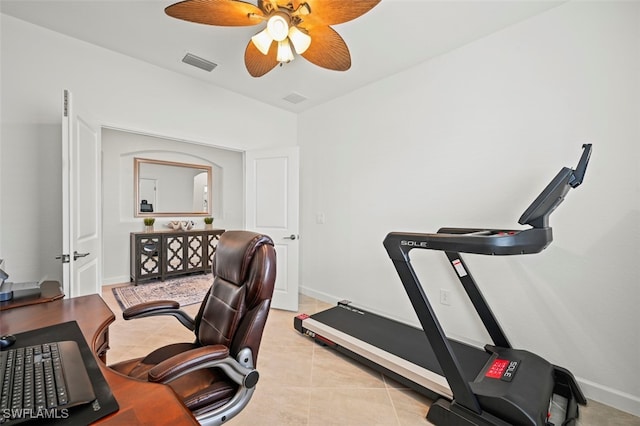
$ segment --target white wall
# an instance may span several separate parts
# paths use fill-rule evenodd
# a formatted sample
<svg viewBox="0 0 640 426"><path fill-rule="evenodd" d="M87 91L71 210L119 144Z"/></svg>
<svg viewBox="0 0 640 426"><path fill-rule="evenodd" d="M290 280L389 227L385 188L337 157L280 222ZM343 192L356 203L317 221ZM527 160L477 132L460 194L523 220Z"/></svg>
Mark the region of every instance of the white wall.
<svg viewBox="0 0 640 426"><path fill-rule="evenodd" d="M24 22L0 13L1 65L1 86L0 179L2 199L0 209L0 252L5 259L12 279L19 281L38 279L44 276L54 279L61 279L61 266L54 258L61 250L61 102L63 89L69 89L74 94L74 102L93 114L95 121L101 125L182 140L242 150L271 146L275 144L296 145L295 115L206 84ZM251 117L252 126L246 126L246 117Z"/></svg>
<svg viewBox="0 0 640 426"><path fill-rule="evenodd" d="M305 293L331 301L350 299L358 306L417 325L417 319L381 242L389 231L434 232L441 226L516 228L520 214L562 166L576 167L583 143L594 143L594 151L584 184L569 194L566 201L551 217L555 242L541 254L512 257L465 256L469 265L514 346L529 349L570 370L580 379L588 396L640 415L639 263L640 57L640 3L572 2L299 115L301 155L301 282ZM471 341L488 342L442 253L414 250L411 255L417 272L449 335ZM451 306L439 305L439 289L451 290ZM316 224L316 213L324 213L326 224Z"/></svg>
<svg viewBox="0 0 640 426"><path fill-rule="evenodd" d="M128 282L130 270L129 249L129 232L141 231L143 227L143 219L134 217L134 180L133 161L135 157L174 161L212 166L213 199L212 212L215 227L222 229L242 229L244 222L244 209L243 186L244 182L243 153L204 145L186 143L157 137L110 129L102 129L102 151L103 177L102 192L103 208L103 284L110 284ZM203 217L156 217L155 229L164 229L171 220L193 220L198 228L204 228ZM185 200L187 206L192 204L194 198L190 193ZM188 177L190 185L193 185L193 177ZM166 198L166 187L161 189Z"/></svg>

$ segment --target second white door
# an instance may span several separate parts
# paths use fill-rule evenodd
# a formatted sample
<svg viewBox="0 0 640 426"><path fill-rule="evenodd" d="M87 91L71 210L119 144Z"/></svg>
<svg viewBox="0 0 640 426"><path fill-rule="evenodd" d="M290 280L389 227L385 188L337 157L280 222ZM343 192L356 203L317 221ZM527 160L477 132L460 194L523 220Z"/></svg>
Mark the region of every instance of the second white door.
<svg viewBox="0 0 640 426"><path fill-rule="evenodd" d="M298 311L299 251L298 217L299 201L299 151L297 146L245 152L246 176L246 229L269 235L274 241L277 258L277 269L276 282L272 304L273 308Z"/></svg>

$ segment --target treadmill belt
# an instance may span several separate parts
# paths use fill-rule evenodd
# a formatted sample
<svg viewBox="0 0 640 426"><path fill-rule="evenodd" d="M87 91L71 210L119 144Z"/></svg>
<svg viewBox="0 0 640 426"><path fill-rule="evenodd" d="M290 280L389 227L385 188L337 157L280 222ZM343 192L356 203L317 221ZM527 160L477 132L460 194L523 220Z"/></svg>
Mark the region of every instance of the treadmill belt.
<svg viewBox="0 0 640 426"><path fill-rule="evenodd" d="M424 368L443 376L445 376L436 358L432 348L423 330L368 312L356 308L350 305L346 307L340 305L312 315L311 318L333 328ZM481 349L448 339L453 351L461 366L465 378L469 383L474 380L489 358L490 354Z"/></svg>

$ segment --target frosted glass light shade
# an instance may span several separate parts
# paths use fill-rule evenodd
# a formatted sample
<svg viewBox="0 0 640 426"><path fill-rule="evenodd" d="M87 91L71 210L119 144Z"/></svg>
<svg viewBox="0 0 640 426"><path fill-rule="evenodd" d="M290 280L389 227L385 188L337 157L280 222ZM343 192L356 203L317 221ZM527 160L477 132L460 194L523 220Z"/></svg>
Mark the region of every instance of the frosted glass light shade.
<svg viewBox="0 0 640 426"><path fill-rule="evenodd" d="M289 43L286 39L278 42L277 61L280 62L289 62L293 60L294 56Z"/></svg>
<svg viewBox="0 0 640 426"><path fill-rule="evenodd" d="M266 27L264 30L257 34L252 37L251 39L253 43L256 47L263 55L267 55L270 47L273 40L269 33Z"/></svg>
<svg viewBox="0 0 640 426"><path fill-rule="evenodd" d="M280 42L286 39L289 29L289 24L283 16L279 15L275 15L270 17L267 23L267 28L266 28L273 40Z"/></svg>
<svg viewBox="0 0 640 426"><path fill-rule="evenodd" d="M295 50L298 54L302 54L307 50L311 43L311 37L294 26L290 26L288 36L293 45Z"/></svg>

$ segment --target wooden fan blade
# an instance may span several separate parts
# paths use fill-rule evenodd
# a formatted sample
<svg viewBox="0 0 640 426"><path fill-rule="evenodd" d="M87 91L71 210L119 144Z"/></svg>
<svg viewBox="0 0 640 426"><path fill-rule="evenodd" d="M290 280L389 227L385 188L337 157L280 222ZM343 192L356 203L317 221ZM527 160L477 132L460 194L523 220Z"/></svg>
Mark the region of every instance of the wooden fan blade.
<svg viewBox="0 0 640 426"><path fill-rule="evenodd" d="M245 65L249 73L254 77L260 77L262 76L271 70L278 64L277 57L277 42L272 42L267 55L263 55L257 48L251 40L250 40L245 51Z"/></svg>
<svg viewBox="0 0 640 426"><path fill-rule="evenodd" d="M351 60L349 50L346 44L340 35L329 26L317 26L308 31L311 38L311 43L308 49L301 55L307 60L321 67L333 70L341 71L345 71L349 69L351 65Z"/></svg>
<svg viewBox="0 0 640 426"><path fill-rule="evenodd" d="M322 23L326 25L334 25L350 21L366 13L378 4L382 0L296 0L293 6L298 7L299 4L308 3L311 13L307 16L301 16L304 22L310 21L316 24Z"/></svg>
<svg viewBox="0 0 640 426"><path fill-rule="evenodd" d="M231 0L186 0L175 4L165 8L165 13L172 17L183 20L198 23L219 26L249 26L258 24L263 21L249 15L254 14L260 16L264 15L260 9L252 4L241 1Z"/></svg>

